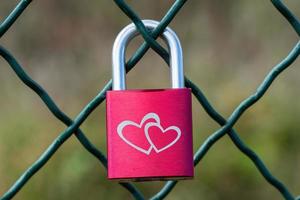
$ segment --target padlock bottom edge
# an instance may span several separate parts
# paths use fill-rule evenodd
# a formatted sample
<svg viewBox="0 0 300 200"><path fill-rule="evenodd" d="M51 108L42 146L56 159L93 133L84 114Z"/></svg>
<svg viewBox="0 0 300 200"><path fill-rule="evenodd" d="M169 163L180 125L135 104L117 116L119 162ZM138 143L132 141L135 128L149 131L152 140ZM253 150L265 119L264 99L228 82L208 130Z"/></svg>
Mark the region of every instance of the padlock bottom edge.
<svg viewBox="0 0 300 200"><path fill-rule="evenodd" d="M184 176L180 177L149 177L133 178L108 178L109 180L119 182L126 182L130 181L135 182L139 182L156 181L170 181L175 180L173 181L178 180L191 180L195 177L193 176Z"/></svg>

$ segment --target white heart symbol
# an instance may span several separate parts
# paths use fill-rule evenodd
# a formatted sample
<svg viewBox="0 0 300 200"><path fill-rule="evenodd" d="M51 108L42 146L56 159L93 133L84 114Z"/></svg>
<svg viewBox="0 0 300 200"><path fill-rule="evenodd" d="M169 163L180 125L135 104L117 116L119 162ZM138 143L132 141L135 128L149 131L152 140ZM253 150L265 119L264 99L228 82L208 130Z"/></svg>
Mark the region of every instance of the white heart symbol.
<svg viewBox="0 0 300 200"><path fill-rule="evenodd" d="M148 114L144 116L140 123L141 124L138 124L132 121L128 120L126 120L120 123L117 128L117 132L121 139L129 145L139 151L148 155L149 155L151 151L153 146L151 144L148 139L147 139L150 144L150 146L148 149L144 149L136 145L125 138L122 131L126 126L130 126L131 125L139 128L143 128L142 127L144 123L145 122L150 119L153 119L157 122L155 123L160 123L160 119L158 115L154 113L148 113Z"/></svg>
<svg viewBox="0 0 300 200"><path fill-rule="evenodd" d="M158 153L163 151L167 149L176 143L179 139L181 135L181 131L178 127L174 126L171 126L165 129L164 130L160 124L161 123L158 123L150 122L146 124L145 129L145 134L148 141L156 152ZM170 130L173 130L177 132L177 137L171 142L165 146L161 148L156 148L158 147L154 144L149 135L149 133L148 131L150 127L154 127L153 126L157 127L163 132L161 133L165 133Z"/></svg>

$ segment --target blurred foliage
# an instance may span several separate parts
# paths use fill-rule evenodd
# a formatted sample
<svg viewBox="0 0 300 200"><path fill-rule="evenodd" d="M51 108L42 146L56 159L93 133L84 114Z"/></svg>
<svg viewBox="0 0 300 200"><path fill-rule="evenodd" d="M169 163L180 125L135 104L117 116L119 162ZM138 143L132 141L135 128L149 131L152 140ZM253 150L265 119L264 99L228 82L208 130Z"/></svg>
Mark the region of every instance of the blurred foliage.
<svg viewBox="0 0 300 200"><path fill-rule="evenodd" d="M224 116L228 116L241 101L254 91L268 71L285 56L298 39L291 27L268 1L254 0L226 1L214 0L188 1L170 26L178 33L182 42L186 75L199 85L212 103ZM130 22L112 1L46 0L33 2L21 17L1 40L1 44L8 48L22 64L29 74L43 86L66 113L74 118L80 111L101 89L111 76L111 49L114 39L119 31ZM294 194L300 194L300 134L300 106L298 100L300 96L299 83L300 63L299 58L291 67L276 80L265 97L247 112L237 124L236 128L245 142L259 154L274 175L284 182ZM65 127L52 116L37 96L21 83L6 63L0 59L0 194L3 194L28 166L33 163L51 142ZM50 161L20 192L14 199L131 199L130 194L114 182L106 181L106 171L95 158L88 154L75 138L70 138ZM248 158L239 152L227 136L220 140L195 169L196 175L194 181L182 181L166 199L204 199L208 200L227 199L281 199L280 194L265 181ZM168 69L163 61L151 50L127 77L130 88L157 88L169 86ZM105 131L105 106L101 105L82 126L85 133L102 151L106 152ZM206 114L199 104L194 100L194 149L197 149L207 136L219 128ZM174 1L145 0L135 1L127 1L139 14L142 18L160 20ZM159 190L164 182L148 182L135 184L149 197ZM1 0L0 7L0 20L3 20L19 1ZM287 5L300 17L300 0L286 0ZM139 38L129 45L128 58L143 40Z"/></svg>

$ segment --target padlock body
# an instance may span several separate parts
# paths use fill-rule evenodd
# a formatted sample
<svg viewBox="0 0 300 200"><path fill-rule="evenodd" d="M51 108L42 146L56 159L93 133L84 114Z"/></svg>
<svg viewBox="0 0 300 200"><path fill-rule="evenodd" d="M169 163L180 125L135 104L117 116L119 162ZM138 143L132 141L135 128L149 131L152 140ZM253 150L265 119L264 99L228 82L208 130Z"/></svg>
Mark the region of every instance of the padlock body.
<svg viewBox="0 0 300 200"><path fill-rule="evenodd" d="M107 143L108 165L108 178L120 180L164 180L185 179L194 177L193 162L192 123L191 90L187 88L182 88L178 89L131 90L117 91L107 91Z"/></svg>

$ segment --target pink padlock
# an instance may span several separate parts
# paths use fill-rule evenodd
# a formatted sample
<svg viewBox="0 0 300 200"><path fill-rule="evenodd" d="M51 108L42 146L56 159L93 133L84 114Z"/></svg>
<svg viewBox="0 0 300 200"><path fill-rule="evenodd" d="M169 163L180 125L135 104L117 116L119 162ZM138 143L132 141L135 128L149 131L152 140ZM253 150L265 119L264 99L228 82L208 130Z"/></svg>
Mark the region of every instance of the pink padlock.
<svg viewBox="0 0 300 200"><path fill-rule="evenodd" d="M152 180L163 180L186 179L194 177L193 158L192 125L191 90L184 87L184 80L182 51L179 39L176 35L170 28L166 28L162 36L168 47L170 54L170 64L172 80L172 88L168 89L126 90L125 77L125 50L130 40L135 37L138 33L134 24L130 24L120 32L115 41L113 48L113 90L107 92L107 141L108 163L108 178L116 180L129 180L133 181ZM150 30L153 30L159 23L151 20L143 20L144 25Z"/></svg>

